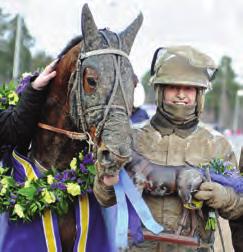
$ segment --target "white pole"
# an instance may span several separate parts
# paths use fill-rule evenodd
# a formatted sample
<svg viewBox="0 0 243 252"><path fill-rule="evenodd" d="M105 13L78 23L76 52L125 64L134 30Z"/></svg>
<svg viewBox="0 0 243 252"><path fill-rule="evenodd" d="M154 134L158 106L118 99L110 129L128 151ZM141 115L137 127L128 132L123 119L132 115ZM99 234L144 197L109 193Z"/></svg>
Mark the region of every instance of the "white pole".
<svg viewBox="0 0 243 252"><path fill-rule="evenodd" d="M21 43L22 23L22 19L20 15L18 13L17 18L17 26L16 30L15 45L14 55L13 68L13 78L15 81L18 77L19 73L20 53Z"/></svg>

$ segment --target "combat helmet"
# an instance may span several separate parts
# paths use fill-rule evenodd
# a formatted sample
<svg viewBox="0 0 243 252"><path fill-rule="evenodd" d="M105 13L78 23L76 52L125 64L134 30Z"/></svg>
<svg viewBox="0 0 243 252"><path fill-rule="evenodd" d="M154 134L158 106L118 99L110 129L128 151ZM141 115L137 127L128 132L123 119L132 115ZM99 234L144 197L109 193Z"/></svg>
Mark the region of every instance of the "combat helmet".
<svg viewBox="0 0 243 252"><path fill-rule="evenodd" d="M190 46L184 45L185 46L162 47L159 48L155 51L151 65L151 75L150 84L154 86L155 90L157 86L174 85L180 85L193 86L197 88L197 103L196 112L197 116L202 112L204 105L204 95L205 91L211 89L211 82L216 74L217 67L213 60L207 55Z"/></svg>

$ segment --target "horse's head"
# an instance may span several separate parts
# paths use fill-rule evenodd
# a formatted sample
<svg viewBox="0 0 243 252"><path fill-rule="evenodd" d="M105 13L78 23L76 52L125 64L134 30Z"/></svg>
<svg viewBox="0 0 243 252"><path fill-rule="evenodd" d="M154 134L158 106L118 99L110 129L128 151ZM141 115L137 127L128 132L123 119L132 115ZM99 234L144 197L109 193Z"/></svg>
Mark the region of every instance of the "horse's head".
<svg viewBox="0 0 243 252"><path fill-rule="evenodd" d="M48 115L52 115L52 120L47 115L45 120L55 126L63 129L81 131L91 138L94 143L97 159L99 164L107 174L111 174L123 164L130 159L131 153L131 144L129 118L132 109L134 88L134 73L130 62L128 58L129 53L136 35L141 25L143 17L141 13L123 32L116 34L106 29L98 30L87 4L83 6L82 15L82 38L80 37L81 42L65 50L60 61L57 66L57 75L50 85L50 91L45 111ZM59 100L58 104L54 104L55 100ZM57 106L61 107L57 112ZM57 116L53 119L55 113ZM61 88L62 94L59 93Z"/></svg>

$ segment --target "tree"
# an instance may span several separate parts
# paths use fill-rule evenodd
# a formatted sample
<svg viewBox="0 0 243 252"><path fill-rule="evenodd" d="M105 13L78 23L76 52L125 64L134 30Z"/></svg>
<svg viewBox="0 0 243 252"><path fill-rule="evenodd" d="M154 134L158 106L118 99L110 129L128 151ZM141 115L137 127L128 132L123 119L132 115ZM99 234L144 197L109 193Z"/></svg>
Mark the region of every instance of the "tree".
<svg viewBox="0 0 243 252"><path fill-rule="evenodd" d="M1 36L5 39L3 45L4 51L1 51L0 64L0 80L1 82L12 79L13 60L14 56L15 40L16 34L17 20L17 16L13 17L8 14L4 14L2 10L0 12L0 18L1 22L0 31ZM20 66L20 72L26 72L30 69L31 55L30 49L34 44L34 38L30 35L23 19L22 28L22 34L20 54L21 63Z"/></svg>
<svg viewBox="0 0 243 252"><path fill-rule="evenodd" d="M31 63L30 70L31 72L36 71L36 70L40 72L43 69L40 69L50 63L53 59L54 58L48 55L43 51L40 51L36 53L33 57Z"/></svg>
<svg viewBox="0 0 243 252"><path fill-rule="evenodd" d="M220 127L227 128L232 128L233 118L233 113L236 95L237 91L240 87L239 83L235 79L236 75L231 65L232 61L230 57L226 56L223 56L220 62L217 74L215 79L212 84L213 89L206 96L205 108L207 112L213 111L215 123L216 122L220 123Z"/></svg>
<svg viewBox="0 0 243 252"><path fill-rule="evenodd" d="M12 16L9 14L4 13L0 7L0 84L5 82L9 82L12 78L12 74L14 54L16 33L17 21L17 16ZM19 72L21 73L28 72L32 72L39 68L44 66L51 61L52 61L52 57L47 55L43 51L39 51L33 56L30 50L35 44L35 40L29 32L23 19L22 26L21 40L20 53L20 65Z"/></svg>

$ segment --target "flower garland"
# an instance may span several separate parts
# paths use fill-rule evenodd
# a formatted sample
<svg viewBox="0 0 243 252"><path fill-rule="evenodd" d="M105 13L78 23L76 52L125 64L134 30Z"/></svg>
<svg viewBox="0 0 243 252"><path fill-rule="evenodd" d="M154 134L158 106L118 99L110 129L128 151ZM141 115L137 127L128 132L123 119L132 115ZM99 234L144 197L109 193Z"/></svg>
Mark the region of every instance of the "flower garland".
<svg viewBox="0 0 243 252"><path fill-rule="evenodd" d="M81 151L76 158L75 156L71 161L69 169L62 171L58 171L54 169L48 170L42 177L35 180L28 180L24 183L18 183L10 176L6 175L8 170L0 167L0 213L7 212L9 213L9 218L14 221L21 220L26 221L30 221L37 215L41 216L47 208L48 209L52 210L59 215L62 215L67 213L70 203L74 201L75 197L85 194L92 191L94 179L96 173L92 153L85 154Z"/></svg>
<svg viewBox="0 0 243 252"><path fill-rule="evenodd" d="M52 210L59 215L62 215L68 212L69 203L73 202L75 197L79 196L92 191L95 174L96 173L92 153L88 153L80 152L70 163L70 167L62 172L55 169L51 169L44 173L42 177L35 180L28 180L24 183L19 183L14 180L12 176L8 176L8 169L0 167L0 213L7 212L9 213L9 218L14 221L21 220L26 221L30 221L37 215L41 216L47 208L48 209ZM38 75L38 71L34 73L23 73L19 85L16 87L13 81L9 82L8 85L3 84L0 88L0 109L6 110L10 105L14 106L18 103L19 99L18 95L22 93L31 80Z"/></svg>

